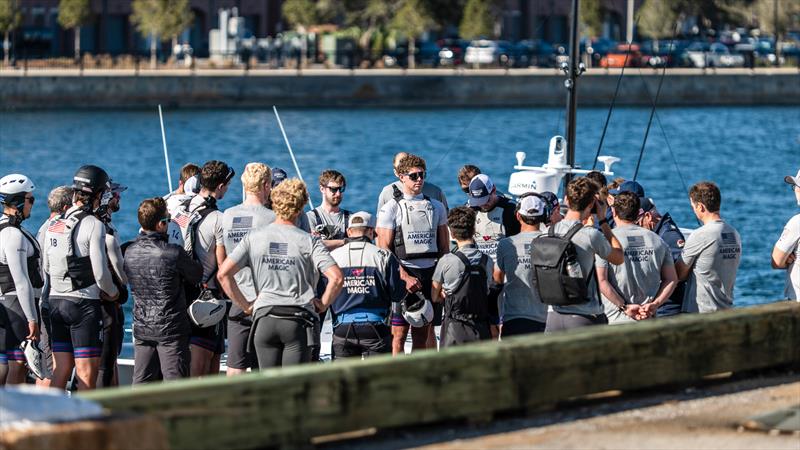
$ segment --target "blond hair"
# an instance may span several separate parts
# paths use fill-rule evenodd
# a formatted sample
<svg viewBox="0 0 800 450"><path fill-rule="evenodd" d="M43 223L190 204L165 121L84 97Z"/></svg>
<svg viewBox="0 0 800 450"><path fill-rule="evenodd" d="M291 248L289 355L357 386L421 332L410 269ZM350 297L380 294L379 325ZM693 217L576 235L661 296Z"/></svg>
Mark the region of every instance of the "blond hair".
<svg viewBox="0 0 800 450"><path fill-rule="evenodd" d="M294 220L302 211L309 198L305 183L296 178L291 178L286 180L274 188L271 193L272 209L279 218L283 220Z"/></svg>
<svg viewBox="0 0 800 450"><path fill-rule="evenodd" d="M251 162L246 165L242 174L241 179L244 190L251 193L259 193L267 184L271 184L272 174L270 167L265 164L258 162Z"/></svg>

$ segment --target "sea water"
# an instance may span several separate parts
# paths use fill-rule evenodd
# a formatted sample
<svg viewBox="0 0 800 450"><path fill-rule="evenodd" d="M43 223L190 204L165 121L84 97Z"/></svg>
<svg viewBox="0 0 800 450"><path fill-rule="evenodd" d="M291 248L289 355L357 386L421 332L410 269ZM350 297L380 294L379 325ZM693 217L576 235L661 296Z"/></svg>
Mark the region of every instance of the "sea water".
<svg viewBox="0 0 800 450"><path fill-rule="evenodd" d="M784 273L770 268L770 253L786 221L800 210L783 178L800 170L800 107L687 107L659 109L653 122L637 179L662 212L669 212L681 227L697 227L687 196L687 185L709 179L721 186L723 218L739 230L743 243L742 259L735 286L735 305L743 306L777 301L783 294ZM323 169L337 169L347 177L347 189L342 207L374 212L381 187L393 180L391 161L397 151L418 153L427 160L428 180L443 188L451 207L466 201L455 176L461 164L476 164L504 191L518 151L527 152L526 165L546 163L549 139L564 132L563 108L460 109L291 109L281 110L281 116L304 179L309 183L314 206L321 201L316 179ZM148 111L65 111L0 113L0 173L24 172L36 182L36 202L31 219L24 224L34 232L47 216L46 197L51 188L69 183L77 167L94 163L106 169L114 180L130 187L123 195L122 208L113 218L123 242L134 238L138 230L136 207L142 199L167 193L168 187L158 114L155 107ZM174 188L183 163L220 159L232 165L238 173L219 207L223 209L242 201L240 174L245 163L258 160L297 176L271 108L242 110L165 110L164 119ZM648 122L650 108L616 108L612 115L601 153L623 158L614 168L616 176L632 179ZM578 117L576 164L591 169L608 109L604 108L581 108Z"/></svg>

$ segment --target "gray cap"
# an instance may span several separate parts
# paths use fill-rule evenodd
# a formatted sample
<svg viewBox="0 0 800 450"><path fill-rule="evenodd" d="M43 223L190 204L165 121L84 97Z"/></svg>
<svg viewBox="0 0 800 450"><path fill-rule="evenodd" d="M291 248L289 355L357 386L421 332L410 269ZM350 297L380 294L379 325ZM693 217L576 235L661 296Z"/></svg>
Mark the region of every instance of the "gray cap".
<svg viewBox="0 0 800 450"><path fill-rule="evenodd" d="M347 225L348 229L351 228L362 228L366 227L371 228L375 228L376 224L375 218L369 213L364 211L360 211L351 215Z"/></svg>

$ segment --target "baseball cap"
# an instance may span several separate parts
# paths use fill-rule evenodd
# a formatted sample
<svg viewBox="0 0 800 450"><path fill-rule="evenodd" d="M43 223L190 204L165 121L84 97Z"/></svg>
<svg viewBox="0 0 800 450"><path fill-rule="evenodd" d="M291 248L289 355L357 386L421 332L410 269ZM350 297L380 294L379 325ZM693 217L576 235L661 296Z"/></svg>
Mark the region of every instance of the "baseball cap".
<svg viewBox="0 0 800 450"><path fill-rule="evenodd" d="M491 179L486 174L478 174L473 177L469 184L469 189L468 196L469 194L468 204L472 207L479 207L485 205L489 200L494 189L494 185Z"/></svg>
<svg viewBox="0 0 800 450"><path fill-rule="evenodd" d="M194 175L186 180L184 183L184 193L190 195L197 194L200 190L199 175Z"/></svg>
<svg viewBox="0 0 800 450"><path fill-rule="evenodd" d="M549 191L540 192L540 196L545 199L545 200L553 210L558 209L560 203L557 195Z"/></svg>
<svg viewBox="0 0 800 450"><path fill-rule="evenodd" d="M528 195L520 198L518 205L518 211L520 215L529 218L540 217L544 215L547 205L543 199L536 195Z"/></svg>
<svg viewBox="0 0 800 450"><path fill-rule="evenodd" d="M635 194L640 198L645 197L645 193L644 189L641 184L635 181L625 181L616 189L612 189L607 192L612 195L617 195L623 192L631 192Z"/></svg>
<svg viewBox="0 0 800 450"><path fill-rule="evenodd" d="M795 177L789 176L784 177L784 181L788 184L800 187L800 169Z"/></svg>
<svg viewBox="0 0 800 450"><path fill-rule="evenodd" d="M282 182L286 180L288 177L287 173L283 169L275 167L277 168L273 168L272 175L272 186L273 188L278 185Z"/></svg>
<svg viewBox="0 0 800 450"><path fill-rule="evenodd" d="M640 209L644 212L648 212L655 208L655 205L651 198L645 197L641 198L640 207Z"/></svg>
<svg viewBox="0 0 800 450"><path fill-rule="evenodd" d="M115 181L110 181L109 183L110 187L110 191L113 193L119 193L123 192L128 189L128 187L119 183L113 182Z"/></svg>
<svg viewBox="0 0 800 450"><path fill-rule="evenodd" d="M351 228L358 228L362 227L375 228L376 224L375 219L370 213L364 211L360 211L351 215L347 225L348 229Z"/></svg>

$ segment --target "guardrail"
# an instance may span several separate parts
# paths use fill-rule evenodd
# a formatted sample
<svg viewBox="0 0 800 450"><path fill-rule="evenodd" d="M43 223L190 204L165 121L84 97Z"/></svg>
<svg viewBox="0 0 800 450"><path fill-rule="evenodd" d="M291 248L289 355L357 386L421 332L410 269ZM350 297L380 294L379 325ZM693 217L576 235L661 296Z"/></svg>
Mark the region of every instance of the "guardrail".
<svg viewBox="0 0 800 450"><path fill-rule="evenodd" d="M461 419L487 420L497 413L532 411L577 396L612 390L631 390L670 384L695 382L711 374L800 365L800 303L780 303L703 315L691 315L618 326L595 327L552 335L537 335L471 345L439 352L428 351L402 358L381 357L328 364L305 365L248 374L235 378L213 377L129 388L119 388L80 394L84 398L99 402L113 413L138 413L157 418L164 426L172 449L198 449L292 447L307 445L313 437L371 428L399 427Z"/></svg>

